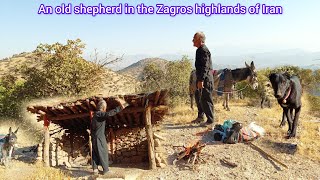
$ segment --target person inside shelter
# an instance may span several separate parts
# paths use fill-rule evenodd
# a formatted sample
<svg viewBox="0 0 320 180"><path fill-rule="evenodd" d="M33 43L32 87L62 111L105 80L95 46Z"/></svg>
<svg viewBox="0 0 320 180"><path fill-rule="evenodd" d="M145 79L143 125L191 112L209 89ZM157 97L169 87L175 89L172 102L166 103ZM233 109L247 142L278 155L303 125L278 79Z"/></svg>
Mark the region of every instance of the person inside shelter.
<svg viewBox="0 0 320 180"><path fill-rule="evenodd" d="M105 134L106 122L106 117L115 115L123 110L125 106L119 106L116 108L110 111L106 112L107 106L107 105L106 101L101 98L100 98L98 103L97 106L97 111L94 112L91 124L91 129L92 151L92 166L94 175L99 173L98 169L98 165L102 166L103 170L102 174L104 175L107 174L112 173L109 169L108 151L108 147Z"/></svg>

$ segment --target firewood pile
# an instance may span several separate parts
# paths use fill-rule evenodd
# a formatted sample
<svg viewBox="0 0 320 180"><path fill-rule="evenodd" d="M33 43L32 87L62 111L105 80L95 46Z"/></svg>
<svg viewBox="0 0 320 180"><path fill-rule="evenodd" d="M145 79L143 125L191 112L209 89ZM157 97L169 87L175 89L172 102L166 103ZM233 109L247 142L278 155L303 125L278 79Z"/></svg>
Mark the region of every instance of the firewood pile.
<svg viewBox="0 0 320 180"><path fill-rule="evenodd" d="M203 161L204 161L201 157L201 152L206 145L207 144L204 144L199 141L193 145L186 147L183 146L184 148L185 149L180 152L179 152L177 157L174 161L173 163L176 164L176 162L182 160L180 159L186 160L188 164L191 164L194 168L194 165L199 163Z"/></svg>

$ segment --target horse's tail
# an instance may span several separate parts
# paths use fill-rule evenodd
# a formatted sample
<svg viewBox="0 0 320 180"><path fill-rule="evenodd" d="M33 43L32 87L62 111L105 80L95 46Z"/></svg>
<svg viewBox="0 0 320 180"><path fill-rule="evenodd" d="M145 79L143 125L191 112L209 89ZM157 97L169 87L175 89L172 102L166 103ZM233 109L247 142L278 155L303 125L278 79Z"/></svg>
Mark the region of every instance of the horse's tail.
<svg viewBox="0 0 320 180"><path fill-rule="evenodd" d="M194 97L196 89L196 70L192 70L189 78L189 93L190 97L191 107L193 110Z"/></svg>

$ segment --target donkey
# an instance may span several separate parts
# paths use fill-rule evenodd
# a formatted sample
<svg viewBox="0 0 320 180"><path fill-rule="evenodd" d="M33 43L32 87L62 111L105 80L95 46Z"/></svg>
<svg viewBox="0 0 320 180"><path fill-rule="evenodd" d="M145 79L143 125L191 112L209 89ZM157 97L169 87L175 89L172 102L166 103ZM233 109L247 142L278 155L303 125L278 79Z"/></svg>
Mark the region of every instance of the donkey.
<svg viewBox="0 0 320 180"><path fill-rule="evenodd" d="M233 70L229 73L230 77L230 88L229 86L227 91L225 86L224 90L225 94L225 98L223 102L224 109L225 109L230 112L229 104L228 106L229 97L230 91L231 93L232 85L234 84L241 81L246 80L248 81L252 89L257 89L258 85L258 81L257 74L255 70L255 66L253 60L250 65L250 66L245 62L246 67L244 68L238 68ZM193 70L190 75L189 82L189 92L191 103L191 107L193 110L193 101L196 89L196 72L197 71ZM217 91L220 79L221 78L219 78L223 70L219 70L218 72L214 71L213 70L214 80L214 91Z"/></svg>
<svg viewBox="0 0 320 180"><path fill-rule="evenodd" d="M12 132L11 127L9 129L9 134L7 134L4 138L0 139L0 157L1 161L5 166L11 160L13 151L17 141L17 137L16 135L18 131L19 128L17 128L15 132Z"/></svg>

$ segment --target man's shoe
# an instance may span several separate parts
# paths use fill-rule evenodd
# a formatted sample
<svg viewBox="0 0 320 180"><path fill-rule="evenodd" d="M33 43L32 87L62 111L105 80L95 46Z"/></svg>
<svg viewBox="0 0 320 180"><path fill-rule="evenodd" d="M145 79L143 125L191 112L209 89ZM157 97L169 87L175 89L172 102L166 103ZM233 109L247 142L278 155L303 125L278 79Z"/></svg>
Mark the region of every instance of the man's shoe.
<svg viewBox="0 0 320 180"><path fill-rule="evenodd" d="M202 127L206 127L210 129L213 129L213 123L211 122L205 122L203 123L202 123L198 126Z"/></svg>
<svg viewBox="0 0 320 180"><path fill-rule="evenodd" d="M202 118L197 117L195 120L191 121L191 123L199 124L204 122L204 119Z"/></svg>
<svg viewBox="0 0 320 180"><path fill-rule="evenodd" d="M109 170L108 171L104 171L103 170L102 175L109 175L114 174L114 172Z"/></svg>

